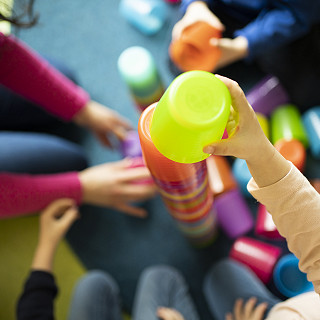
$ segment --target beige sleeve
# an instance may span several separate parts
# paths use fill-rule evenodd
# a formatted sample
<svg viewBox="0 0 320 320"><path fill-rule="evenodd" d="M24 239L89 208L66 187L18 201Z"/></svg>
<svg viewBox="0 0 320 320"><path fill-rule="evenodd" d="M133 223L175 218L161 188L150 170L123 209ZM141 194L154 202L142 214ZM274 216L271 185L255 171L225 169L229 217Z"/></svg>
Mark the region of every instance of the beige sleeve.
<svg viewBox="0 0 320 320"><path fill-rule="evenodd" d="M260 203L264 204L272 216L280 234L287 240L289 250L296 255L299 260L299 264L300 270L306 273L309 281L312 281L316 292L320 294L320 196L307 180L293 164L289 173L279 181L274 184L261 188L260 189L252 178L248 185L248 190Z"/></svg>

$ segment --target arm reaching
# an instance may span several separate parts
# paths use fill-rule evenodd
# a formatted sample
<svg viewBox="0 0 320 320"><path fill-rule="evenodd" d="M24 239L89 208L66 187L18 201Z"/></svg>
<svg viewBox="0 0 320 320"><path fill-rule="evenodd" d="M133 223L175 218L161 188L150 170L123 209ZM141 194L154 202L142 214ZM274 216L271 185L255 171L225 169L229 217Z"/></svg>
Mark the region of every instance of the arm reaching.
<svg viewBox="0 0 320 320"><path fill-rule="evenodd" d="M204 148L204 152L220 155L228 155L245 159L253 178L249 183L248 189L256 199L265 205L272 216L280 234L287 239L289 250L294 253L299 260L299 268L307 274L309 281L312 281L316 292L320 294L320 196L303 175L288 161L280 155L265 136L261 128L253 110L247 101L243 92L236 83L223 77L218 77L228 86L232 99L232 105L235 110L230 119L229 124L234 133L230 138L212 144Z"/></svg>

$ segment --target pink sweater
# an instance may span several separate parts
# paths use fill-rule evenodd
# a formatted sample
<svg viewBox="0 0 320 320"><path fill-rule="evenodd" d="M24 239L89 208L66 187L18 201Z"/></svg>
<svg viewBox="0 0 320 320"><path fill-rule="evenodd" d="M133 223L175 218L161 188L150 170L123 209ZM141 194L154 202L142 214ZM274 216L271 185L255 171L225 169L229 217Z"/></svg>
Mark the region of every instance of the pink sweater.
<svg viewBox="0 0 320 320"><path fill-rule="evenodd" d="M248 185L248 190L257 200L265 205L271 214L280 234L286 238L290 251L294 253L299 260L299 266L301 270L307 274L308 280L313 282L315 292L303 294L278 304L272 308L268 316L267 320L300 319L320 319L320 211L320 195L310 184L306 178L292 165L290 172L282 179L276 183L267 187L259 188L252 178Z"/></svg>
<svg viewBox="0 0 320 320"><path fill-rule="evenodd" d="M67 121L72 119L76 113L84 107L89 100L89 95L81 88L75 84L51 66L42 58L30 48L13 36L6 36L0 33L0 84L8 88L18 94L36 103L50 113ZM0 217L11 217L23 214L35 212L41 209L55 199L63 197L73 198L79 203L81 200L81 186L77 173L71 173L37 176L2 173L0 176Z"/></svg>

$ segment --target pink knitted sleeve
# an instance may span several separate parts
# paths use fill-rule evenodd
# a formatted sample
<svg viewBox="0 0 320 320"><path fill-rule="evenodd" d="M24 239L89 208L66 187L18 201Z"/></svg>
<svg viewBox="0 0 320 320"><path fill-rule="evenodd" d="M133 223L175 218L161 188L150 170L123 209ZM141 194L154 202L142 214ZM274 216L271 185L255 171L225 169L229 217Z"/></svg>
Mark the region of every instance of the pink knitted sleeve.
<svg viewBox="0 0 320 320"><path fill-rule="evenodd" d="M76 172L45 175L30 175L22 174L0 173L0 218L12 217L37 212L45 207L54 200L61 198L70 198L75 200L78 205L81 201L82 197L82 191L80 181Z"/></svg>
<svg viewBox="0 0 320 320"><path fill-rule="evenodd" d="M89 95L82 89L54 68L45 60L25 44L12 36L6 36L0 33L0 83L16 93L37 104L45 109L49 112L65 120L71 120L76 113L85 106L89 99Z"/></svg>

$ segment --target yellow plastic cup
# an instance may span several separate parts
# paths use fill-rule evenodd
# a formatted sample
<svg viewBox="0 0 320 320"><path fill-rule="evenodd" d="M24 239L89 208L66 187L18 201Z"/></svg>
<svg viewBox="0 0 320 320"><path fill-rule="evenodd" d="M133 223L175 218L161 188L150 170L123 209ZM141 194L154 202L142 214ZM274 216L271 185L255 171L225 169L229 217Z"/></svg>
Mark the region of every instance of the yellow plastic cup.
<svg viewBox="0 0 320 320"><path fill-rule="evenodd" d="M210 156L202 151L203 147L213 142L221 139L226 126L230 111L231 101L230 93L224 83L211 73L204 71L190 71L182 74L175 79L168 88L156 106L150 126L151 139L156 147L163 155L171 160L181 163L195 163L205 159Z"/></svg>

